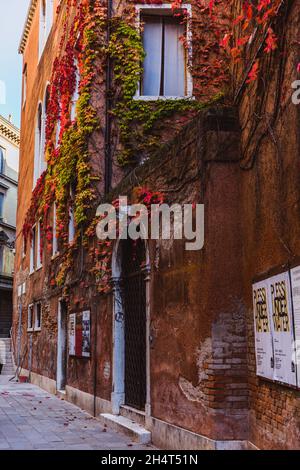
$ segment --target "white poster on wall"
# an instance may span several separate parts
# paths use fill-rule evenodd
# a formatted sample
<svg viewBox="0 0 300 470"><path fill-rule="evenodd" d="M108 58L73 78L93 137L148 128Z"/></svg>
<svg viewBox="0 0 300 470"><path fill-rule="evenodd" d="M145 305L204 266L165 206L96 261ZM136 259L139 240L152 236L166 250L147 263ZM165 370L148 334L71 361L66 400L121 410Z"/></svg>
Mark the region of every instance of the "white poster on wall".
<svg viewBox="0 0 300 470"><path fill-rule="evenodd" d="M90 311L84 311L82 317L82 357L90 357L91 349L91 337L90 316Z"/></svg>
<svg viewBox="0 0 300 470"><path fill-rule="evenodd" d="M291 269L291 283L292 295L294 318L294 325L296 358L297 380L297 384L300 389L300 266Z"/></svg>
<svg viewBox="0 0 300 470"><path fill-rule="evenodd" d="M274 354L274 380L291 385L296 386L297 381L296 376L296 364L293 319L289 273L285 272L268 279L269 290L269 300L273 342Z"/></svg>
<svg viewBox="0 0 300 470"><path fill-rule="evenodd" d="M268 292L268 284L266 280L253 285L253 298L254 320L255 340L256 362L256 371L257 375L266 378L273 380L274 370L274 360L272 336L271 330L270 315Z"/></svg>
<svg viewBox="0 0 300 470"><path fill-rule="evenodd" d="M76 314L70 314L69 317L69 355L71 356L75 356L76 354L76 348L75 350L76 344Z"/></svg>

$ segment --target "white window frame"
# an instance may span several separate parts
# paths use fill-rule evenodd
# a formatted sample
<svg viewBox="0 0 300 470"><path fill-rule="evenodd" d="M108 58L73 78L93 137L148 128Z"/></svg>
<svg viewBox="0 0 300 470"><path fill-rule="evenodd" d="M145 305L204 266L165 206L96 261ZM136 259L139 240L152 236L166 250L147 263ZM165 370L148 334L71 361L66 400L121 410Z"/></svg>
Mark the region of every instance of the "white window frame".
<svg viewBox="0 0 300 470"><path fill-rule="evenodd" d="M28 307L27 314L27 331L29 332L33 332L34 330L34 304L30 304ZM31 327L29 321L30 318L29 314L31 311Z"/></svg>
<svg viewBox="0 0 300 470"><path fill-rule="evenodd" d="M186 66L186 80L187 94L184 96L151 96L141 95L140 84L138 84L138 88L134 98L136 100L152 101L163 100L193 99L193 79L188 65L192 58L192 31L191 27L192 11L192 4L182 4L180 9L187 11L189 18L187 24L187 33L186 31L187 42L189 46L187 52L188 58ZM161 10L171 10L173 6L169 3L157 4L148 4L135 4L136 14L136 26L139 31L141 31L141 16L145 10L154 10L158 12Z"/></svg>
<svg viewBox="0 0 300 470"><path fill-rule="evenodd" d="M35 187L38 180L42 174L47 168L47 162L45 158L46 131L47 109L47 93L48 91L50 96L50 84L51 83L47 82L44 94L43 102L39 101L37 110L35 132L35 146L34 167L33 188ZM39 131L39 113L41 107L41 131Z"/></svg>
<svg viewBox="0 0 300 470"><path fill-rule="evenodd" d="M33 274L36 270L36 246L37 242L36 231L36 224L32 227L32 231L34 235L35 236L32 236L30 244L30 274Z"/></svg>
<svg viewBox="0 0 300 470"><path fill-rule="evenodd" d="M42 303L40 302L36 302L34 306L34 331L41 331L42 327ZM37 309L39 305L40 307L40 324L38 327L37 320Z"/></svg>
<svg viewBox="0 0 300 470"><path fill-rule="evenodd" d="M76 80L75 89L72 98L71 102L71 106L70 115L71 121L74 121L77 117L77 104L79 97L80 76L80 74L78 61L76 58L74 63L76 70Z"/></svg>
<svg viewBox="0 0 300 470"><path fill-rule="evenodd" d="M36 269L35 269L36 271L42 268L43 264L43 262L41 254L41 222L39 221L36 226Z"/></svg>
<svg viewBox="0 0 300 470"><path fill-rule="evenodd" d="M43 105L41 101L38 104L36 117L35 134L35 138L34 161L34 169L33 184L33 188L35 187L38 180L41 175L41 151L42 143L43 121ZM41 108L41 130L39 130L39 114Z"/></svg>
<svg viewBox="0 0 300 470"><path fill-rule="evenodd" d="M42 6L43 0L40 0L40 4L39 6L40 10L39 19L39 61L42 56L44 49L48 39L50 32L52 28L54 16L54 0L45 0L45 13L43 16L43 10Z"/></svg>
<svg viewBox="0 0 300 470"><path fill-rule="evenodd" d="M69 244L73 243L75 238L76 231L75 224L74 210L73 206L70 206L69 212L69 216L68 235L68 240Z"/></svg>

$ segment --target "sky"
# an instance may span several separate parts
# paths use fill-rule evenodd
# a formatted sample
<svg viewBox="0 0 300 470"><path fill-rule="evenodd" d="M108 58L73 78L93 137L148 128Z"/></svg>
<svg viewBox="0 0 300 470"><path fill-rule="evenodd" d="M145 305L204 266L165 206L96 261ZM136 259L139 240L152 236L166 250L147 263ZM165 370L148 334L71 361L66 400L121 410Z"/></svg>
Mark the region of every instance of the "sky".
<svg viewBox="0 0 300 470"><path fill-rule="evenodd" d="M20 124L21 94L22 72L22 56L18 54L18 48L23 29L30 0L0 0L0 114L7 118L11 113L13 122L18 128Z"/></svg>

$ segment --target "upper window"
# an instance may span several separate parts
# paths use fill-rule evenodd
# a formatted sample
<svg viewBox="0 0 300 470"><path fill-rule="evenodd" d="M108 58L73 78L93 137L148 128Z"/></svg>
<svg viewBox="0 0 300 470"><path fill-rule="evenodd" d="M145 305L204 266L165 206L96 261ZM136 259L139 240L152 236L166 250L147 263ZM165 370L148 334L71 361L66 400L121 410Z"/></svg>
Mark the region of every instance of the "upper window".
<svg viewBox="0 0 300 470"><path fill-rule="evenodd" d="M37 226L37 231L36 235L37 239L37 243L36 250L37 250L36 257L36 268L38 269L42 267L42 257L43 253L42 240L42 229L41 222L39 222Z"/></svg>
<svg viewBox="0 0 300 470"><path fill-rule="evenodd" d="M37 303L36 305L35 303L35 331L39 331L41 330L42 322L42 307L41 303Z"/></svg>
<svg viewBox="0 0 300 470"><path fill-rule="evenodd" d="M34 180L33 184L35 187L36 182L41 175L45 170L47 166L45 157L45 153L46 135L45 137L46 129L47 111L49 99L50 86L48 85L45 93L44 102L39 104L36 122L35 143L34 173Z"/></svg>
<svg viewBox="0 0 300 470"><path fill-rule="evenodd" d="M51 29L53 21L53 13L54 5L53 0L40 0L40 10L39 33L39 58L41 57Z"/></svg>
<svg viewBox="0 0 300 470"><path fill-rule="evenodd" d="M34 226L32 230L31 237L30 256L30 273L33 273L36 269L36 227Z"/></svg>
<svg viewBox="0 0 300 470"><path fill-rule="evenodd" d="M162 97L173 98L190 96L191 94L187 65L188 55L185 43L188 34L186 22L180 14L174 16L171 8L148 8L146 6L140 10L140 20L143 26L143 44L146 55L143 66L144 70L139 92L140 95L153 98Z"/></svg>
<svg viewBox="0 0 300 470"><path fill-rule="evenodd" d="M80 76L78 62L76 59L75 63L76 71L76 80L75 89L72 97L71 106L71 119L72 121L75 120L77 114L76 111L77 102L79 98L79 92Z"/></svg>
<svg viewBox="0 0 300 470"><path fill-rule="evenodd" d="M28 310L27 327L27 331L33 331L34 323L34 307L33 305L29 305Z"/></svg>
<svg viewBox="0 0 300 470"><path fill-rule="evenodd" d="M5 161L4 156L4 149L0 147L0 174L3 174L4 172Z"/></svg>

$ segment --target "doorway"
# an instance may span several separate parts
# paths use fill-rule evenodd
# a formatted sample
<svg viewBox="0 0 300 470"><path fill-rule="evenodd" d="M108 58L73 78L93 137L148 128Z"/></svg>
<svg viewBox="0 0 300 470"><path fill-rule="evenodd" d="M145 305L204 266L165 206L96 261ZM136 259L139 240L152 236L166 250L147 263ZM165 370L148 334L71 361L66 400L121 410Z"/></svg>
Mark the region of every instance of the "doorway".
<svg viewBox="0 0 300 470"><path fill-rule="evenodd" d="M58 304L58 329L57 352L57 391L64 391L66 386L67 364L67 307L65 301L60 300Z"/></svg>
<svg viewBox="0 0 300 470"><path fill-rule="evenodd" d="M145 243L141 240L134 242L130 240L122 242L122 297L125 321L124 325L125 329L125 404L140 410L145 410L146 398L146 287L144 270L146 263Z"/></svg>
<svg viewBox="0 0 300 470"><path fill-rule="evenodd" d="M119 414L121 406L126 405L145 412L150 415L151 411L150 398L150 280L150 262L148 244L143 240L118 240L114 248L112 263L112 277L114 289L113 336L113 376L112 409L114 414Z"/></svg>

